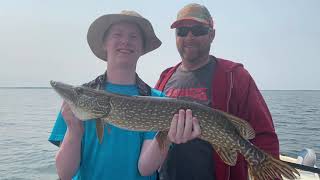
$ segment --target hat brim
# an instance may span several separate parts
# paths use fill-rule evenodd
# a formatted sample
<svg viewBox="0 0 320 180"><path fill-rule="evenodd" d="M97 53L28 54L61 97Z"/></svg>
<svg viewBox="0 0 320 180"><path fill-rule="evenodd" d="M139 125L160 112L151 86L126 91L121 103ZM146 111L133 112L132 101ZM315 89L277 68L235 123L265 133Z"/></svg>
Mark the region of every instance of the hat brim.
<svg viewBox="0 0 320 180"><path fill-rule="evenodd" d="M106 53L104 52L103 47L103 37L105 33L110 27L113 24L125 21L126 22L131 22L137 24L143 32L145 39L145 46L142 55L147 53L157 48L161 45L161 41L159 40L155 34L152 26L150 22L146 19L145 18L128 15L120 14L107 14L109 15L104 15L98 18L93 22L89 28L87 35L87 40L90 48L95 55L99 58L105 61L107 61Z"/></svg>
<svg viewBox="0 0 320 180"><path fill-rule="evenodd" d="M202 24L207 25L211 27L211 26L208 22L208 21L198 18L192 17L187 17L189 18L184 18L177 20L174 22L173 23L170 28L173 29L178 27L182 27L180 26L183 25L184 22L189 21L194 21Z"/></svg>

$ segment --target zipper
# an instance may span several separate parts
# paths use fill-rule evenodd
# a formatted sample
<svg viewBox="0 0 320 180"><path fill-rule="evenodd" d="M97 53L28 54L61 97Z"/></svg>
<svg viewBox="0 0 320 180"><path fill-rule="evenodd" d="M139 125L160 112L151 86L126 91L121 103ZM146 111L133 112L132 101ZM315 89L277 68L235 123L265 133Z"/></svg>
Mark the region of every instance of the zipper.
<svg viewBox="0 0 320 180"><path fill-rule="evenodd" d="M230 178L230 167L228 167L228 171L227 180L231 179Z"/></svg>
<svg viewBox="0 0 320 180"><path fill-rule="evenodd" d="M233 87L233 73L231 70L230 75L230 79L229 77L230 82L230 86L228 95L227 100L227 113L229 113L229 108L231 97L231 95ZM230 178L230 167L227 167L227 173L226 180L229 180Z"/></svg>
<svg viewBox="0 0 320 180"><path fill-rule="evenodd" d="M227 101L227 113L229 113L229 107L231 96L232 91L233 87L233 73L231 70L230 75L230 85Z"/></svg>

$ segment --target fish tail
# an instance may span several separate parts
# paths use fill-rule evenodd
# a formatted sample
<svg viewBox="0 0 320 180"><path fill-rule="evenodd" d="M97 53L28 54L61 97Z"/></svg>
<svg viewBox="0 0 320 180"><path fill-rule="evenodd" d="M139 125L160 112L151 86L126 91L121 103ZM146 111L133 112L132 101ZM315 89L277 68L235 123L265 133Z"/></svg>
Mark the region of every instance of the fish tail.
<svg viewBox="0 0 320 180"><path fill-rule="evenodd" d="M297 179L296 175L300 176L299 172L295 169L289 165L279 160L272 157L272 156L265 153L265 158L262 162L256 163L250 163L250 161L248 165L249 167L249 174L252 180L268 180L277 178L282 179L282 177L284 177L288 179Z"/></svg>

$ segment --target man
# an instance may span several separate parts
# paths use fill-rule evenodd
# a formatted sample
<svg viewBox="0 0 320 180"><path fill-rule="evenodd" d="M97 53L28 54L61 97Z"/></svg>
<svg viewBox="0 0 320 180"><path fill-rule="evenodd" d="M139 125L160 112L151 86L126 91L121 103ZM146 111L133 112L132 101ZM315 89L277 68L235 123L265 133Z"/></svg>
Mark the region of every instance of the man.
<svg viewBox="0 0 320 180"><path fill-rule="evenodd" d="M134 180L155 179L157 170L164 160L168 151L168 145L163 152L160 149L158 143L154 138L156 132L137 132L124 130L108 124L104 125L100 119L86 121L82 122L74 115L67 104L64 102L61 110L59 114L49 140L60 147L56 157L56 166L58 175L62 180L77 179L107 179L116 180L123 179ZM161 41L157 38L149 21L134 11L124 11L119 14L110 14L102 16L95 20L91 25L88 32L87 37L90 48L97 57L107 62L107 72L94 80L84 85L88 87L128 95L159 96L163 96L160 92L152 89L136 75L136 65L139 57L157 48L161 45ZM186 141L194 138L200 135L200 128L197 119L193 118L191 110L180 110L173 118L169 134L168 143ZM101 139L97 139L96 130L104 129L103 134L97 134ZM181 126L181 123L186 124L186 126ZM102 143L98 141L102 139Z"/></svg>
<svg viewBox="0 0 320 180"><path fill-rule="evenodd" d="M241 64L215 57L209 54L211 44L215 36L214 22L207 8L198 4L189 4L180 10L177 16L177 20L170 27L175 28L176 34L176 42L177 48L181 57L181 62L175 66L167 69L162 73L156 87L159 90L164 91L167 96L199 102L213 108L219 109L232 114L248 121L252 126L256 132L256 136L251 142L263 150L278 158L279 154L279 144L277 136L275 132L271 115L264 100L253 79ZM169 153L167 159L161 168L160 179L171 180L175 179L194 180L210 179L223 180L231 179L238 180L248 180L248 174L247 165L242 155L238 155L238 160L236 165L232 167L227 166L214 151L208 143L200 139L196 139L183 144L174 144Z"/></svg>

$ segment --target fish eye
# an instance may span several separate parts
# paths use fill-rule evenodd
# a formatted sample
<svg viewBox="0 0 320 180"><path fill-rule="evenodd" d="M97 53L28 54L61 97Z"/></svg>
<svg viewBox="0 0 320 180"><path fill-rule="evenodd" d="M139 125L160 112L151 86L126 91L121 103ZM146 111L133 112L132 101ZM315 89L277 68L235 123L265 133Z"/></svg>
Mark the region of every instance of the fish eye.
<svg viewBox="0 0 320 180"><path fill-rule="evenodd" d="M76 93L78 94L83 92L83 89L80 87L76 87L75 90Z"/></svg>

